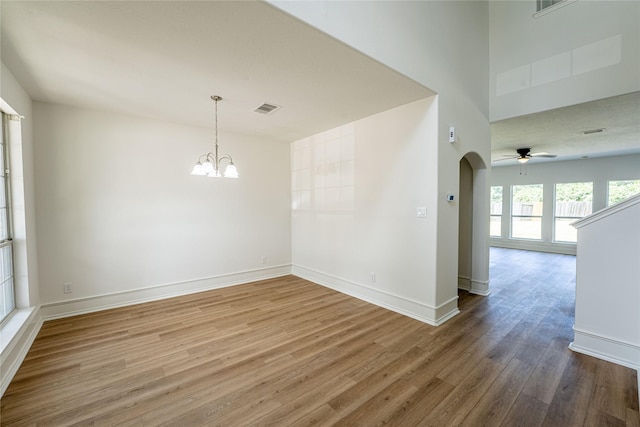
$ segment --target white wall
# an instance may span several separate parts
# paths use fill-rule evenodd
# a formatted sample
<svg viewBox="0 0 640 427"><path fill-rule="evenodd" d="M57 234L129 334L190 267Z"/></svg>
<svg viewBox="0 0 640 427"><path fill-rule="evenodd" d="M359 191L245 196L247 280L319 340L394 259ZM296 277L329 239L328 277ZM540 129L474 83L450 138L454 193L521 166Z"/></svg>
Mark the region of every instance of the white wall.
<svg viewBox="0 0 640 427"><path fill-rule="evenodd" d="M581 103L636 91L640 89L640 1L578 1L534 19L536 1L526 1L489 1L491 28L491 121L499 120Z"/></svg>
<svg viewBox="0 0 640 427"><path fill-rule="evenodd" d="M34 103L36 152L37 223L39 231L38 250L42 300L46 316L56 316L172 295L284 274L290 271L289 148L287 144L220 132L220 151L232 155L240 173L239 180L215 179L190 175L190 170L200 154L212 150L213 130L43 103ZM72 282L72 294L62 293L64 282Z"/></svg>
<svg viewBox="0 0 640 427"><path fill-rule="evenodd" d="M451 300L457 298L458 240L458 203L446 203L446 193L457 194L459 186L459 160L469 152L477 153L476 169L489 164L490 152L490 133L488 121L489 51L489 7L487 2L467 1L392 2L363 1L359 2L290 2L272 1L276 6L394 69L414 79L437 93L438 120L437 125L438 143L430 146L427 154L436 169L435 178L423 183L417 181L407 185L432 187L435 192L435 207L428 213L435 216L437 223L435 258L427 260L436 276L434 306L446 308ZM474 231L474 254L473 281L486 287L488 279L488 231L481 229L488 226L488 204L475 210L479 219L479 225ZM478 198L488 197L488 181L483 172L477 172L475 183L479 189ZM448 126L455 126L458 137L455 144L448 143Z"/></svg>
<svg viewBox="0 0 640 427"><path fill-rule="evenodd" d="M554 183L583 182L593 182L593 213L606 207L608 180L623 180L640 179L640 155L630 155L577 160L573 161L537 163L533 161L526 164L525 169L518 166L497 167L492 169L491 176L491 186L503 186L503 201L502 238L491 238L491 244L495 246L520 249L526 249L569 254L575 254L576 244L553 243L553 211ZM510 185L543 184L543 201L542 242L509 239L510 231Z"/></svg>
<svg viewBox="0 0 640 427"><path fill-rule="evenodd" d="M638 308L640 301L640 223L640 195L619 204L583 219L577 224L579 241L577 263L576 306L574 331L575 337L570 347L574 350L640 370L640 312Z"/></svg>
<svg viewBox="0 0 640 427"><path fill-rule="evenodd" d="M445 313L437 309L435 295L436 284L437 202L437 188L432 184L437 178L437 159L429 154L437 142L437 102L434 97L396 108L296 142L292 143L292 227L293 273L430 323L437 323L441 317L451 314L451 306ZM427 218L416 218L417 206L427 207Z"/></svg>
<svg viewBox="0 0 640 427"><path fill-rule="evenodd" d="M275 6L400 72L439 93L453 93L469 101L473 106L488 118L488 102L489 8L487 2L471 1L430 1L426 2L404 1L328 1L298 2L270 0Z"/></svg>

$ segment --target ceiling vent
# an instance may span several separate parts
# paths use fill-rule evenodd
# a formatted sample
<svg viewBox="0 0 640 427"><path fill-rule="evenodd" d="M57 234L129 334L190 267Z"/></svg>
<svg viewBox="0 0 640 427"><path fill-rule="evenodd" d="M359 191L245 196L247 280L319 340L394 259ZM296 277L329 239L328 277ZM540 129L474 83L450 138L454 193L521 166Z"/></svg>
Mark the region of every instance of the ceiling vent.
<svg viewBox="0 0 640 427"><path fill-rule="evenodd" d="M277 105L269 103L263 103L263 104L257 107L254 111L258 113L267 115L272 113L282 107Z"/></svg>

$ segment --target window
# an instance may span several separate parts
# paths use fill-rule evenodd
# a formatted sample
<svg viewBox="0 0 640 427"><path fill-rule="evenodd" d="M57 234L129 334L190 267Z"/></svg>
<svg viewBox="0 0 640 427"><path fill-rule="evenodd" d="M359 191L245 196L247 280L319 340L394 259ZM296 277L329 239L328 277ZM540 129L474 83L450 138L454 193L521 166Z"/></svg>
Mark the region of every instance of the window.
<svg viewBox="0 0 640 427"><path fill-rule="evenodd" d="M513 185L512 190L511 213L511 237L521 239L530 239L541 240L543 197L543 184L535 184L533 185Z"/></svg>
<svg viewBox="0 0 640 427"><path fill-rule="evenodd" d="M608 190L608 201L607 206L615 204L627 199L628 198L640 193L640 180L623 180L619 181L609 181Z"/></svg>
<svg viewBox="0 0 640 427"><path fill-rule="evenodd" d="M7 159L7 143L6 131L8 127L6 121L9 120L9 116L3 113L2 116L2 130L0 140L0 323L15 309L15 300L13 275L12 244L10 230L10 218L8 206L8 182L6 174L7 166L6 157Z"/></svg>
<svg viewBox="0 0 640 427"><path fill-rule="evenodd" d="M501 229L502 219L503 186L492 186L491 189L490 216L490 237L501 237L502 235Z"/></svg>
<svg viewBox="0 0 640 427"><path fill-rule="evenodd" d="M555 185L555 204L554 227L554 242L570 242L575 243L577 240L577 230L570 225L574 221L592 213L593 199L593 182L581 182L579 183L559 183Z"/></svg>

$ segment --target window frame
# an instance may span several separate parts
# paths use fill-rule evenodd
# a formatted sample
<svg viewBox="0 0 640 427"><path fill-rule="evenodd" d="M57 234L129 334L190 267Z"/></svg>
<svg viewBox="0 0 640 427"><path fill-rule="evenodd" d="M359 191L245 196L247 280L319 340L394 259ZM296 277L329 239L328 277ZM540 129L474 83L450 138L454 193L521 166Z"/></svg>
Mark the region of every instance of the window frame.
<svg viewBox="0 0 640 427"><path fill-rule="evenodd" d="M511 184L510 189L510 222L509 239L538 242L543 242L543 228L544 206L544 183L539 183L537 184ZM542 195L540 203L542 204L541 209L541 215L514 215L514 200L515 202L514 191L515 187L535 187L540 187L542 191ZM540 233L538 238L518 237L513 235L514 229L514 218L538 218L540 222Z"/></svg>
<svg viewBox="0 0 640 427"><path fill-rule="evenodd" d="M10 181L10 175L8 125L8 121L11 120L11 115L4 112L0 114L1 120L1 127L0 144L2 152L2 161L0 165L2 169L0 172L4 177L4 183L3 187L0 191L4 191L6 210L6 239L0 240L0 250L4 250L8 246L9 254L8 265L10 269L10 274L5 278L0 275L0 284L6 282L10 282L11 292L11 309L2 317L0 317L0 326L10 319L12 315L17 310L16 296L13 236L12 199L12 195ZM0 273L4 276L4 269L0 265ZM4 287L0 287L0 292L4 291ZM2 264L2 259L0 259L0 264ZM4 311L4 306L1 310Z"/></svg>
<svg viewBox="0 0 640 427"><path fill-rule="evenodd" d="M489 232L490 238L503 238L502 227L503 214L504 206L504 185L498 185L494 186L490 186L490 193L492 198L493 192L493 188L500 188L501 204L501 210L500 214L492 214L490 208L490 217ZM496 235L491 234L491 223L493 217L498 217L500 220L500 226L499 230L500 234ZM491 199L490 204L491 206L492 201Z"/></svg>
<svg viewBox="0 0 640 427"><path fill-rule="evenodd" d="M623 201L624 199L620 201L612 203L611 202L610 197L611 199L611 183L626 182L630 181L635 182L640 182L640 179L616 179L614 180L607 180L606 195L606 205L607 207L612 206ZM636 194L628 197L631 197L640 193L636 193Z"/></svg>
<svg viewBox="0 0 640 427"><path fill-rule="evenodd" d="M552 228L552 242L562 244L577 244L577 240L575 241L562 240L558 240L556 235L557 227L557 219L569 219L578 220L585 217L583 216L578 217L576 216L557 216L557 189L558 185L575 184L591 184L591 212L585 216L593 213L593 205L594 207L593 195L594 181L582 181L580 182L555 182L553 185L553 205Z"/></svg>

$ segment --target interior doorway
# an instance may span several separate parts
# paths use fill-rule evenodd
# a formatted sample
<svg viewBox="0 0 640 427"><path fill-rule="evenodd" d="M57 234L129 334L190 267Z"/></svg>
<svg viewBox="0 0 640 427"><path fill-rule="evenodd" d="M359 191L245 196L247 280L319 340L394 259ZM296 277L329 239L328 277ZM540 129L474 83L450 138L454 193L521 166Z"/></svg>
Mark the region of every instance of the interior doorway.
<svg viewBox="0 0 640 427"><path fill-rule="evenodd" d="M458 240L458 288L480 295L489 295L489 190L486 165L480 156L476 153L470 152L460 159L459 171Z"/></svg>

